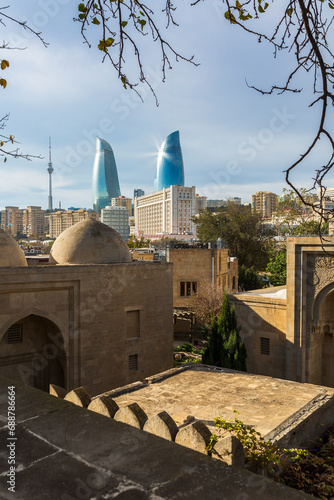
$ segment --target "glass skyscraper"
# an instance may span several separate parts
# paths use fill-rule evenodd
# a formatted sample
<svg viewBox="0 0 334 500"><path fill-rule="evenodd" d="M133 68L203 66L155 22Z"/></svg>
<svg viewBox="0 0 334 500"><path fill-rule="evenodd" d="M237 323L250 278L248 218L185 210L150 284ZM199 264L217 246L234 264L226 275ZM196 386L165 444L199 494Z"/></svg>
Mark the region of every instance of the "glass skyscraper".
<svg viewBox="0 0 334 500"><path fill-rule="evenodd" d="M179 131L175 131L167 137L160 147L157 163L157 169L154 184L154 191L159 191L164 188L168 188L172 185L184 186L184 170L181 147L180 144Z"/></svg>
<svg viewBox="0 0 334 500"><path fill-rule="evenodd" d="M111 204L109 199L118 197L121 195L116 164L112 148L108 142L97 137L96 144L96 151L93 170L92 187L93 206L94 210L100 213L102 209Z"/></svg>

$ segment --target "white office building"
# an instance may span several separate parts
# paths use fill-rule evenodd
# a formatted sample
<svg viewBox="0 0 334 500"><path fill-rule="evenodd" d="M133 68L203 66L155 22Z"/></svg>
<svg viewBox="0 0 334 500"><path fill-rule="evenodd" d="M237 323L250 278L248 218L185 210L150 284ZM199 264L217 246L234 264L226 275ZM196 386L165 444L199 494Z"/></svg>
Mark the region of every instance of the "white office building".
<svg viewBox="0 0 334 500"><path fill-rule="evenodd" d="M188 187L173 185L168 188L163 189L134 199L134 211L136 232L138 236L143 236L149 238L160 237L170 235L192 235L196 236L196 227L191 219L196 213L196 198L195 187Z"/></svg>
<svg viewBox="0 0 334 500"><path fill-rule="evenodd" d="M129 214L127 209L123 206L108 206L101 210L101 222L109 226L115 230L123 237L125 241L128 241L130 232L129 223Z"/></svg>

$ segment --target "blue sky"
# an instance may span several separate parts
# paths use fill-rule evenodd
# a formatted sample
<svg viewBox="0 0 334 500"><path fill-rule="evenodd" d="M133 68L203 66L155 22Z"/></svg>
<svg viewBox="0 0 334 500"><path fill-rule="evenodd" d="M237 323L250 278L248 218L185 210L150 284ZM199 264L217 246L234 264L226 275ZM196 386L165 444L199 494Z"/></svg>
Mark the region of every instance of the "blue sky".
<svg viewBox="0 0 334 500"><path fill-rule="evenodd" d="M319 107L307 108L312 99L312 85L310 76L301 75L297 82L305 91L301 94L286 94L282 96L263 96L247 87L245 81L266 89L274 83L282 83L292 64L291 56L283 54L274 61L271 48L230 25L223 17L224 5L217 0L207 0L191 8L188 1L182 3L175 15L180 25L167 31L165 36L183 55L195 57L198 67L171 59L173 69L167 72L166 83L161 82L161 61L156 47L146 41L142 49L144 63L159 100L158 108L148 90L142 89L144 103L130 91L124 90L109 62L101 63L101 52L82 43L79 24L72 21L76 12L74 0L21 0L8 9L8 13L29 23L42 33L49 45L46 49L39 41L8 21L2 31L3 39L26 50L2 51L2 57L10 60L10 68L1 73L8 81L7 89L0 89L2 100L2 114L9 112L10 116L5 132L14 135L24 153L41 154L45 159L29 161L8 159L6 163L0 163L0 209L7 205L47 207L48 181L46 169L48 161L48 137L52 137L53 183L54 206L92 207L91 183L96 134L108 141L113 148L123 196L132 196L134 188L141 188L148 192L152 192L158 148L167 135L179 129L185 169L185 185L196 185L198 193L214 199L238 196L246 203L257 190L267 190L280 194L285 186L283 170L296 160L312 138L319 120ZM317 154L292 177L298 186L311 187L312 167L324 153L320 143ZM278 7L277 2L266 15L264 27L270 32ZM132 56L128 55L129 71L133 69ZM328 178L328 186L334 186L333 176ZM161 17L161 25L164 32L165 21Z"/></svg>

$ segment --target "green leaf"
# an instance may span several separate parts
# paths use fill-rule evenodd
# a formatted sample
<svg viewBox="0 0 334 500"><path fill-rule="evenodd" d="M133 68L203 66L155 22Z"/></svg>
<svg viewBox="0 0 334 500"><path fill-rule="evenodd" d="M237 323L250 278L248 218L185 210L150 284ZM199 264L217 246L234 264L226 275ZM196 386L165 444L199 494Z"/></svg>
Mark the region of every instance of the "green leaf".
<svg viewBox="0 0 334 500"><path fill-rule="evenodd" d="M112 46L113 42L114 44L114 40L113 38L109 38L105 40L105 46L108 47Z"/></svg>
<svg viewBox="0 0 334 500"><path fill-rule="evenodd" d="M123 82L123 86L126 90L127 87L126 85L127 83L127 79L125 75L122 75L121 78L122 84Z"/></svg>
<svg viewBox="0 0 334 500"><path fill-rule="evenodd" d="M143 32L143 28L146 24L146 20L141 19L139 21L138 19L138 23L141 25L141 29Z"/></svg>
<svg viewBox="0 0 334 500"><path fill-rule="evenodd" d="M229 12L231 11L226 11L224 15L225 18L229 20L232 24L236 24L236 21L234 15Z"/></svg>
<svg viewBox="0 0 334 500"><path fill-rule="evenodd" d="M126 21L122 21L121 25L123 28L127 26L126 25L129 23Z"/></svg>
<svg viewBox="0 0 334 500"><path fill-rule="evenodd" d="M92 24L99 25L100 25L100 22L95 16L93 20L92 19Z"/></svg>
<svg viewBox="0 0 334 500"><path fill-rule="evenodd" d="M85 14L82 14L82 13L78 15L79 19L83 20L84 18L85 20Z"/></svg>
<svg viewBox="0 0 334 500"><path fill-rule="evenodd" d="M79 13L80 12L85 13L87 12L87 8L84 3L80 3L78 6Z"/></svg>
<svg viewBox="0 0 334 500"><path fill-rule="evenodd" d="M105 40L100 40L99 44L98 45L98 49L104 52L108 52L108 47L112 46L113 42L114 44L114 40L113 38L109 38Z"/></svg>
<svg viewBox="0 0 334 500"><path fill-rule="evenodd" d="M286 14L290 17L291 17L293 12L293 8L289 8L286 10Z"/></svg>
<svg viewBox="0 0 334 500"><path fill-rule="evenodd" d="M106 52L107 51L105 46L105 42L102 40L101 40L98 45L99 46L97 46L99 50Z"/></svg>
<svg viewBox="0 0 334 500"><path fill-rule="evenodd" d="M258 9L260 13L264 13L265 12L264 8L260 5L259 5Z"/></svg>

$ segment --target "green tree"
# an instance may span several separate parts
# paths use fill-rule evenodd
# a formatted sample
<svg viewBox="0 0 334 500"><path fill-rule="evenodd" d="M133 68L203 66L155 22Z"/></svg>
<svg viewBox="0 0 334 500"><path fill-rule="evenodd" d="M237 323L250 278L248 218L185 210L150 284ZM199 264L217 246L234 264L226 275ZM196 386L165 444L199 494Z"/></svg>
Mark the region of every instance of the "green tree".
<svg viewBox="0 0 334 500"><path fill-rule="evenodd" d="M237 325L235 310L234 305L231 308L227 294L225 294L223 301L221 313L217 321L213 316L208 345L202 357L202 362L206 364L228 368L246 372L246 361L247 355L246 348L240 337L240 329Z"/></svg>
<svg viewBox="0 0 334 500"><path fill-rule="evenodd" d="M262 219L260 214L254 213L247 207L237 205L229 201L225 210L213 213L208 210L200 212L199 216L193 218L193 222L196 224L199 239L204 242L211 241L215 241L219 238L224 241L227 245L230 255L237 257L240 266L244 265L249 268L254 266L258 269L264 269L269 259L269 252L272 247L272 231L262 224Z"/></svg>
<svg viewBox="0 0 334 500"><path fill-rule="evenodd" d="M133 249L136 248L144 248L149 246L151 242L151 240L143 238L144 237L137 238L136 236L132 235L129 238L127 243L129 248Z"/></svg>
<svg viewBox="0 0 334 500"><path fill-rule="evenodd" d="M283 194L277 206L274 218L276 230L277 234L315 234L319 233L319 223L314 220L314 212L311 205L316 201L316 196L308 191L304 188L299 188L299 192L301 193L303 198L310 206L304 204L299 196L292 190L283 189Z"/></svg>
<svg viewBox="0 0 334 500"><path fill-rule="evenodd" d="M293 235L319 235L319 231L320 229L320 234L323 235L328 234L328 222L324 222L323 224L314 220L311 220L297 226L293 229Z"/></svg>
<svg viewBox="0 0 334 500"><path fill-rule="evenodd" d="M266 269L267 272L270 273L269 279L271 285L276 286L285 285L286 283L287 260L286 255L286 249L282 249L277 252L271 257Z"/></svg>
<svg viewBox="0 0 334 500"><path fill-rule="evenodd" d="M238 274L238 281L239 289L243 291L254 290L260 289L265 287L265 283L260 277L254 266L250 267L251 268L247 268L243 265L239 267Z"/></svg>

